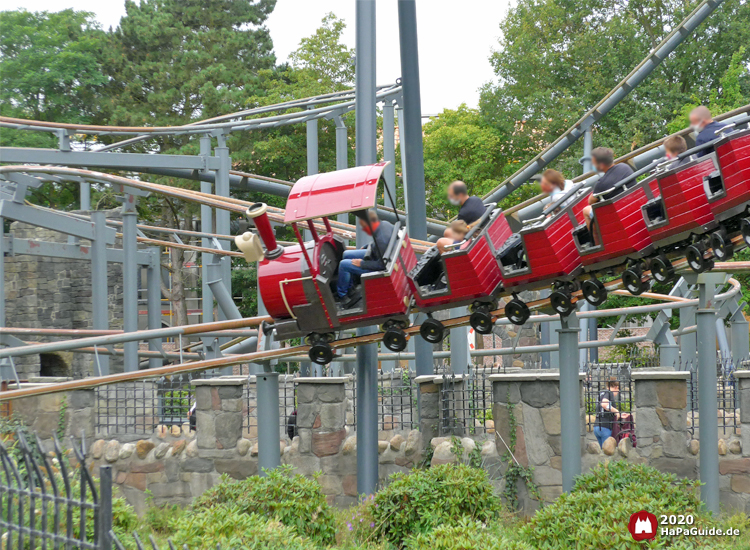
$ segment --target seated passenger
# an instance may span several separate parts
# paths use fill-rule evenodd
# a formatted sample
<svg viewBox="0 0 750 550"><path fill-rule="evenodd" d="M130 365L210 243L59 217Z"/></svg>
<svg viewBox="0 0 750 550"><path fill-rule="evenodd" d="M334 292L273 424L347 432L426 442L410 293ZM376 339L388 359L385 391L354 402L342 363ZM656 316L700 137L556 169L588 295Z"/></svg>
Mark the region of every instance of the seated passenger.
<svg viewBox="0 0 750 550"><path fill-rule="evenodd" d="M470 227L462 220L458 219L453 221L449 227L453 240L453 241L447 244L444 243L450 239L446 238L440 239L438 242L438 249L441 253L445 252L447 246L453 244L457 244L463 241L470 230Z"/></svg>
<svg viewBox="0 0 750 550"><path fill-rule="evenodd" d="M675 159L681 154L687 151L687 144L684 138L680 136L673 136L664 141L665 153L665 157L670 160ZM679 160L679 162L670 164L669 168L673 168L690 161L690 156L686 156Z"/></svg>
<svg viewBox="0 0 750 550"><path fill-rule="evenodd" d="M710 110L704 106L700 106L695 108L690 112L689 117L691 127L696 134L696 147L703 145L712 141L718 137L717 131L726 126L713 120ZM695 155L699 157L711 152L710 149L704 149Z"/></svg>
<svg viewBox="0 0 750 550"><path fill-rule="evenodd" d="M547 169L542 175L540 182L540 187L542 192L549 196L541 201L546 205L553 203L563 196L566 192L574 186L573 180L566 180L561 172L551 169ZM557 208L562 208L566 204L562 204Z"/></svg>
<svg viewBox="0 0 750 550"><path fill-rule="evenodd" d="M614 197L622 191L622 187L599 197L594 195L614 189L615 185L632 174L633 172L632 168L625 163L614 164L614 153L612 149L603 147L597 147L592 152L592 164L599 173L600 177L588 199L588 204L583 210L584 219L588 229L591 233L592 218L593 214L592 205L602 200L608 200ZM593 241L596 243L596 236Z"/></svg>
<svg viewBox="0 0 750 550"><path fill-rule="evenodd" d="M469 196L467 187L464 182L458 180L453 182L448 186L447 193L449 202L455 206L460 206L459 212L456 219L464 221L468 226L480 219L485 212L486 208L481 198L474 196ZM453 235L450 226L444 231L444 237L437 241L438 248L442 253L447 245L453 244L456 239Z"/></svg>
<svg viewBox="0 0 750 550"><path fill-rule="evenodd" d="M390 241L394 227L390 222L379 220L376 210L370 209L367 213L367 219L359 218L359 222L364 232L373 237L374 242L358 250L346 250L343 254L343 258L338 267L337 290L337 298L346 309L353 306L361 299L361 295L353 290L354 276L360 276L367 273L386 270L381 254L385 253Z"/></svg>

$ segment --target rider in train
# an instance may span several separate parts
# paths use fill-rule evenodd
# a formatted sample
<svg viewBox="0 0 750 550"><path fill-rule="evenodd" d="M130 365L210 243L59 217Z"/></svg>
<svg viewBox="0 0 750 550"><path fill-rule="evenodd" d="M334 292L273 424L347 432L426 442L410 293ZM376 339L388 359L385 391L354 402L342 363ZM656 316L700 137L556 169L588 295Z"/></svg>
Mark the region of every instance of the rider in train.
<svg viewBox="0 0 750 550"><path fill-rule="evenodd" d="M695 108L690 112L689 117L691 127L696 134L695 146L698 147L714 141L718 136L718 132L726 126L714 120L710 111L707 107L702 105ZM713 148L707 148L698 152L695 156L701 157L711 152Z"/></svg>
<svg viewBox="0 0 750 550"><path fill-rule="evenodd" d="M385 266L381 256L388 247L393 233L394 225L387 221L380 221L376 209L369 209L366 218L359 218L360 226L364 232L372 237L373 241L364 247L356 250L345 250L338 268L337 289L337 299L344 309L349 309L361 300L361 294L355 284L355 278L371 272L383 271Z"/></svg>
<svg viewBox="0 0 750 550"><path fill-rule="evenodd" d="M588 199L588 205L583 208L583 215L590 234L593 220L592 211L593 213L592 205L601 200L607 200L617 195L621 191L614 191L608 194L597 196L599 194L614 188L618 183L632 174L633 170L628 164L624 163L614 164L614 153L612 149L604 147L597 147L592 152L592 164L599 174L600 178L595 185L593 191Z"/></svg>
<svg viewBox="0 0 750 550"><path fill-rule="evenodd" d="M668 160L677 159L679 155L687 151L687 144L684 138L678 135L667 138L664 143L665 156ZM692 155L686 156L674 163L669 164L669 168L675 168L688 162L692 159Z"/></svg>
<svg viewBox="0 0 750 550"><path fill-rule="evenodd" d="M481 198L469 195L467 186L463 181L457 180L449 185L447 189L448 200L452 205L460 207L457 216L457 220L463 221L470 227L486 213L486 207ZM440 253L445 252L445 248L459 241L449 226L444 233L444 237L437 241L437 247Z"/></svg>

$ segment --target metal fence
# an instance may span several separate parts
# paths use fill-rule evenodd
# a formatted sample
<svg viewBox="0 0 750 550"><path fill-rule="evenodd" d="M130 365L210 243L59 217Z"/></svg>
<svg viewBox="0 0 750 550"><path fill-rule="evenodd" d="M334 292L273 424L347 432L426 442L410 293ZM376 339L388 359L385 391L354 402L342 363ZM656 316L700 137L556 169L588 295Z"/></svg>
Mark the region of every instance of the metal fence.
<svg viewBox="0 0 750 550"><path fill-rule="evenodd" d="M439 435L478 435L494 433L494 421L492 415L492 384L489 377L494 374L501 374L507 372L507 368L500 364L495 364L491 366L470 366L467 373L463 375L458 375L451 373L443 373L437 381L440 385L440 397L441 419L439 425Z"/></svg>
<svg viewBox="0 0 750 550"><path fill-rule="evenodd" d="M417 401L418 391L414 378L414 373L405 368L399 368L392 371L378 374L378 401L377 414L379 431L406 431L417 428L419 424ZM346 425L356 430L357 399L357 381L356 374L351 374L351 383L347 384L347 397L351 406L347 411L347 418Z"/></svg>
<svg viewBox="0 0 750 550"><path fill-rule="evenodd" d="M128 434L152 434L158 425L169 427L180 427L190 422L190 411L195 403L194 389L190 382L194 376L188 373L175 375L154 380L143 380L96 387L96 435L105 436Z"/></svg>
<svg viewBox="0 0 750 550"><path fill-rule="evenodd" d="M632 367L630 363L586 363L582 369L585 374L584 383L584 398L586 417L587 431L592 431L596 423L596 407L602 392L609 390L611 384L616 383L615 400L614 406L622 413L630 415L629 420L621 423L623 430L629 433L634 432L633 403L633 385L631 377Z"/></svg>
<svg viewBox="0 0 750 550"><path fill-rule="evenodd" d="M29 442L20 430L15 434L14 441L0 442L0 460L2 475L0 480L0 517L1 547L5 549L52 548L108 550L111 546L112 512L112 476L110 466L100 467L100 484L98 490L85 463L85 441L79 447L73 442L73 452L79 468L72 468L58 440L54 439L54 458L49 457L38 437Z"/></svg>
<svg viewBox="0 0 750 550"><path fill-rule="evenodd" d="M742 362L730 359L717 359L717 399L718 403L717 418L720 435L727 435L738 434L740 425L739 414L739 398L737 390L737 381L734 376L734 372ZM700 425L698 398L698 372L696 363L689 362L680 369L689 371L691 376L688 391L689 397L688 430L695 438L697 429Z"/></svg>

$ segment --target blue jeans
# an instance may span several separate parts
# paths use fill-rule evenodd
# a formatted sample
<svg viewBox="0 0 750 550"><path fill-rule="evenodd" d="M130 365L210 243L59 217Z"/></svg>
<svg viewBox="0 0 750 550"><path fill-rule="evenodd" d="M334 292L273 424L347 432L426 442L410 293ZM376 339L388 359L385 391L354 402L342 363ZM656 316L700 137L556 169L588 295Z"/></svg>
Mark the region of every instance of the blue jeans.
<svg viewBox="0 0 750 550"><path fill-rule="evenodd" d="M366 249L359 249L357 250L348 250L344 251L342 260L339 265L339 269L337 283L337 292L339 297L345 297L352 285L353 275L361 275L369 271L352 264L352 259L364 259L367 253Z"/></svg>
<svg viewBox="0 0 750 550"><path fill-rule="evenodd" d="M596 425L594 428L594 433L598 442L601 448L604 442L612 435L612 430L608 428Z"/></svg>

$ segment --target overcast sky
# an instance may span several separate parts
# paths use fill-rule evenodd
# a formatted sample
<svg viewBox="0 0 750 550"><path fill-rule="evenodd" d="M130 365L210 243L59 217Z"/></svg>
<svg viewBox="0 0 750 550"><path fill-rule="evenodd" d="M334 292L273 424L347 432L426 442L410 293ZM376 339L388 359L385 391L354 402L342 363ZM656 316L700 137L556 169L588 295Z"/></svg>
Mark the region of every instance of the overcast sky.
<svg viewBox="0 0 750 550"><path fill-rule="evenodd" d="M435 114L445 108L455 108L463 102L475 108L479 96L478 89L494 77L488 59L499 38L499 23L512 0L466 0L460 2L441 0L418 0L417 5L422 101L423 114ZM347 22L344 40L347 45L354 47L355 0L279 0L267 23L271 33L277 58L282 62L298 46L300 39L314 33L326 13L332 12ZM397 0L379 0L377 4L377 76L379 84L392 83L400 74L397 9ZM124 12L124 0L3 0L2 9L14 9L22 7L32 11L56 11L68 8L93 12L104 28L117 25Z"/></svg>

